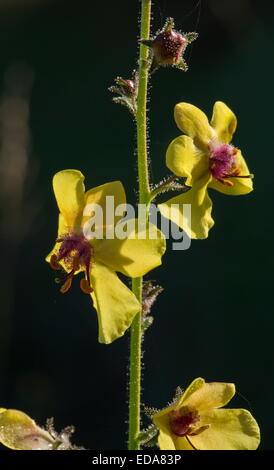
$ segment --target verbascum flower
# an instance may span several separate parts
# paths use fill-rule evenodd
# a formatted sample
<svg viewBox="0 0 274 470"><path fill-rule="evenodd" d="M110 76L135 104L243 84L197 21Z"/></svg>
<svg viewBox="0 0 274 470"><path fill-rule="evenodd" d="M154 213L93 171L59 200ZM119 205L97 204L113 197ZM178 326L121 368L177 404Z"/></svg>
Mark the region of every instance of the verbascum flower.
<svg viewBox="0 0 274 470"><path fill-rule="evenodd" d="M161 258L165 250L165 240L161 232L157 230L155 239L151 239L148 228L141 233L133 229L128 238L122 239L115 237L115 230L112 238L107 238L106 231L110 232L123 217L117 214L112 220L107 221L107 198L111 196L113 203L113 213L120 204L127 204L123 185L118 181L108 183L85 192L84 177L80 171L74 170L65 170L57 173L53 179L53 187L60 213L59 218L58 237L53 249L46 259L54 270L64 270L67 274L56 281L64 283L60 289L62 293L67 292L71 286L73 277L80 272L84 272L84 276L79 283L82 291L91 295L95 309L97 310L99 326L99 341L103 343L109 343L123 335L130 325L136 313L140 311L141 306L133 293L118 277L116 271L132 278L142 276L157 266L161 264ZM96 206L100 206L103 216L103 238L94 237L86 238L85 227L91 218L91 214L85 209Z"/></svg>
<svg viewBox="0 0 274 470"><path fill-rule="evenodd" d="M50 434L45 430L41 428L26 414L18 410L7 410L0 407L0 443L9 448L16 450L52 450L54 440Z"/></svg>
<svg viewBox="0 0 274 470"><path fill-rule="evenodd" d="M211 188L228 195L240 195L249 193L253 190L252 180L248 168L240 150L231 144L232 137L236 129L237 121L233 112L222 102L216 102L213 109L213 114L210 125L206 116L201 110L189 103L180 103L175 106L175 120L179 129L188 135L180 136L173 140L168 148L166 156L166 163L169 169L177 176L186 178L186 185L192 187L189 191L172 198L159 206L162 215L168 218L185 230L190 238L199 239L207 238L209 230L214 224L211 214L212 203L207 190ZM189 213L184 205L191 204L191 222L189 218Z"/></svg>
<svg viewBox="0 0 274 470"><path fill-rule="evenodd" d="M47 425L45 429L37 425L33 419L23 412L18 410L0 408L0 443L9 448L15 450L80 450L82 449L71 444L70 438L74 430L73 425L63 429L60 434L56 432L53 426L53 419L47 420Z"/></svg>
<svg viewBox="0 0 274 470"><path fill-rule="evenodd" d="M201 378L196 378L187 389L178 396L171 405L153 415L152 419L154 423L159 430L158 444L161 450L256 450L260 442L260 431L257 423L249 411L242 409L220 409L224 406L231 400L235 393L235 388L234 384L213 382L208 384Z"/></svg>

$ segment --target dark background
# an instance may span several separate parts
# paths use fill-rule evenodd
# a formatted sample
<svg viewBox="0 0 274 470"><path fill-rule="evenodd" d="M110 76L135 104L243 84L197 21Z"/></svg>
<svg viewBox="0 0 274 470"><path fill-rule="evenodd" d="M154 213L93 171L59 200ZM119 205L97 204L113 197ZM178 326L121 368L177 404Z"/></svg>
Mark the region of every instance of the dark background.
<svg viewBox="0 0 274 470"><path fill-rule="evenodd" d="M57 429L73 423L76 427L74 442L91 449L124 449L126 437L129 335L108 346L97 343L97 319L89 298L81 293L76 281L67 295L60 295L54 280L54 273L44 261L56 237L57 210L50 181L57 170L75 168L85 173L87 188L117 179L125 183L129 202L134 202L136 193L135 132L133 120L126 110L112 103L108 88L117 74L129 79L136 64L139 9L140 1L134 0L108 1L0 1L1 148L0 153L1 237L0 406L23 410L41 424L54 415ZM162 407L171 399L177 385L187 386L195 377L202 376L208 381L233 381L239 391L231 406L247 408L252 411L262 430L262 449L273 449L273 284L272 277L273 186L274 166L273 143L273 83L274 1L254 0L170 1L154 1L154 31L161 27L166 15L175 17L177 27L185 31L198 30L199 38L185 55L191 69L186 73L171 69L162 69L153 76L150 101L152 177L155 182L167 174L164 159L168 143L180 133L173 120L173 105L182 100L194 103L210 116L215 100L223 100L234 110L240 123L233 143L241 148L255 177L255 191L245 197L228 197L212 191L215 225L206 241L193 241L190 250L183 252L169 251L164 258L164 265L148 275L166 288L154 308L155 322L146 335L143 402L149 406Z"/></svg>

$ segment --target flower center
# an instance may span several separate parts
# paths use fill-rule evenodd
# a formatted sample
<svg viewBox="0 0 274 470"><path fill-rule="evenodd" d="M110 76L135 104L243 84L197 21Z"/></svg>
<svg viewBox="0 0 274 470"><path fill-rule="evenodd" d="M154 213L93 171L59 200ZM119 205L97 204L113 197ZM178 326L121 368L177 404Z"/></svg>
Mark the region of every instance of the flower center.
<svg viewBox="0 0 274 470"><path fill-rule="evenodd" d="M184 437L188 442L194 450L198 450L191 441L190 437L200 434L209 428L210 425L204 425L199 427L195 426L200 420L199 414L197 410L188 406L184 406L177 410L171 411L169 415L170 426L172 433L179 437Z"/></svg>
<svg viewBox="0 0 274 470"><path fill-rule="evenodd" d="M60 290L63 293L67 292L71 286L73 277L77 271L84 270L86 274L86 278L81 279L80 284L81 290L86 293L90 293L94 290L90 286L90 272L93 253L93 249L88 241L83 234L67 234L57 239L56 242L60 242L61 244L57 253L52 255L50 261L51 267L55 270L61 270L62 268L60 262L62 261L68 271L66 275L60 278L56 278L56 282L60 282L65 281Z"/></svg>
<svg viewBox="0 0 274 470"><path fill-rule="evenodd" d="M197 411L189 407L185 406L178 410L174 410L170 412L170 423L171 429L174 434L179 437L183 437L190 433L192 429L192 425L196 424L200 419L199 415Z"/></svg>
<svg viewBox="0 0 274 470"><path fill-rule="evenodd" d="M233 182L226 179L235 177L240 178L251 178L252 175L241 175L241 170L242 171L237 162L237 157L238 149L228 144L222 144L216 141L211 141L209 145L210 156L209 163L209 168L211 173L213 177L223 184L230 186L233 186Z"/></svg>

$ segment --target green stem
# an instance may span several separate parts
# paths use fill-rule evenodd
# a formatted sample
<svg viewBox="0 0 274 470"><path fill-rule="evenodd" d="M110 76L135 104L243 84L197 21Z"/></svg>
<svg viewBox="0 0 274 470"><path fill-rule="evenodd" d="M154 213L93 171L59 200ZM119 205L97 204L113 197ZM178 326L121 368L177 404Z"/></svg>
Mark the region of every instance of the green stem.
<svg viewBox="0 0 274 470"><path fill-rule="evenodd" d="M139 195L139 204L148 204L150 197L149 172L148 166L147 143L147 96L149 67L148 60L148 48L142 44L140 45L139 66L139 83L138 98L137 102L138 106L136 117L137 133L138 167ZM141 346L142 340L142 310L135 317L132 323L131 330L130 355L129 403L129 431L128 450L140 450L140 445L138 438L140 431L140 414L141 392L141 368L142 350ZM151 11L151 0L142 0L141 19L141 29L140 33L142 39L149 39L150 33ZM132 290L141 304L142 300L143 277L132 279Z"/></svg>
<svg viewBox="0 0 274 470"><path fill-rule="evenodd" d="M148 57L149 52L147 46L140 44L139 67L139 88L138 93L136 121L137 127L137 138L138 160L139 195L139 204L146 204L150 195L149 176L147 146L147 99L148 77L149 68ZM148 39L150 35L151 5L151 0L142 0L141 29L141 39Z"/></svg>
<svg viewBox="0 0 274 470"><path fill-rule="evenodd" d="M142 349L141 351L142 333L141 325L142 319L142 312L140 311L135 317L132 323L131 330L130 355L130 373L129 396L129 437L128 446L129 450L139 450L140 446L137 439L140 432L140 411L141 389L141 363ZM132 290L141 304L142 301L142 277L132 279Z"/></svg>

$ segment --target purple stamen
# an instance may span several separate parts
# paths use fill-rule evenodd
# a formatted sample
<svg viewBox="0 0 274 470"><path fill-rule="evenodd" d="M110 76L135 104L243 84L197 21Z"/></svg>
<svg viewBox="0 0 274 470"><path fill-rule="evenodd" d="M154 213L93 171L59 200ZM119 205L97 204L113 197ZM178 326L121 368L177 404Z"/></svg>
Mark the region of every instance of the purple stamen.
<svg viewBox="0 0 274 470"><path fill-rule="evenodd" d="M218 146L215 144L210 146L210 170L214 178L218 179L227 177L231 173L233 169L233 165L235 165L235 150L232 146L227 144Z"/></svg>

